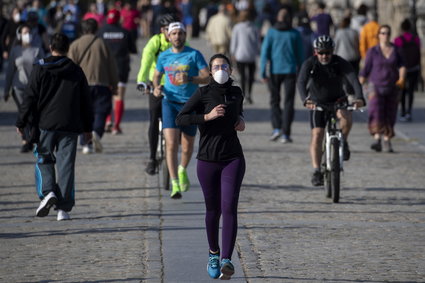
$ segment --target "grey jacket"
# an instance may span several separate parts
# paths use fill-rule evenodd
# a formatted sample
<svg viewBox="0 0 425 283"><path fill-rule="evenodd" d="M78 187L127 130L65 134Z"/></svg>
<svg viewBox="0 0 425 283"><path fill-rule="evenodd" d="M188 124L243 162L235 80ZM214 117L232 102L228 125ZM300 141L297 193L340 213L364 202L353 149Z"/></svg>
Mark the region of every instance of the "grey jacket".
<svg viewBox="0 0 425 283"><path fill-rule="evenodd" d="M232 34L230 48L230 52L232 56L234 56L237 62L250 63L255 62L256 58L259 54L260 48L260 44L259 31L252 22L247 21L241 22L235 25L233 29Z"/></svg>
<svg viewBox="0 0 425 283"><path fill-rule="evenodd" d="M359 44L359 36L357 32L353 29L349 28L345 28L343 29L338 29L335 36L335 53L343 58L348 61L354 61L360 59Z"/></svg>

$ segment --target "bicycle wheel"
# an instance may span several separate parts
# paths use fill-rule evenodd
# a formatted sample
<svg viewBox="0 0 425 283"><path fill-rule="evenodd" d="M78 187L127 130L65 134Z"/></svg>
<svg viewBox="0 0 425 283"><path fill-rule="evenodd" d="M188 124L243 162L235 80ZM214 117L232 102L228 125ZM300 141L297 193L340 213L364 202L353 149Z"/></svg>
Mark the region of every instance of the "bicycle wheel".
<svg viewBox="0 0 425 283"><path fill-rule="evenodd" d="M339 145L340 143L338 139L334 138L331 142L331 168L330 175L331 183L332 199L334 203L338 203L339 202L340 194L340 170L339 149Z"/></svg>
<svg viewBox="0 0 425 283"><path fill-rule="evenodd" d="M322 169L324 181L324 185L325 195L326 198L331 198L331 183L330 172L327 168L326 151L326 146L324 142L323 146L322 161Z"/></svg>
<svg viewBox="0 0 425 283"><path fill-rule="evenodd" d="M166 190L170 190L170 177L167 163L165 151L165 140L163 144L164 152L164 157L162 161L162 174L163 188Z"/></svg>

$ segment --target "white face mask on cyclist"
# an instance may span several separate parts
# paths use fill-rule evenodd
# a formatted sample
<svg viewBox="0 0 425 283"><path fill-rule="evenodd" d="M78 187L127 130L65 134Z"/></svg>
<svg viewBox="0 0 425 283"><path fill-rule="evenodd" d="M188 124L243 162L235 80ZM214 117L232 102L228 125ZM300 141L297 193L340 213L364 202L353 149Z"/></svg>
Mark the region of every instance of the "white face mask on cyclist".
<svg viewBox="0 0 425 283"><path fill-rule="evenodd" d="M227 72L223 70L217 70L213 75L214 80L218 83L220 84L224 84L225 83L229 80L229 76L228 72Z"/></svg>

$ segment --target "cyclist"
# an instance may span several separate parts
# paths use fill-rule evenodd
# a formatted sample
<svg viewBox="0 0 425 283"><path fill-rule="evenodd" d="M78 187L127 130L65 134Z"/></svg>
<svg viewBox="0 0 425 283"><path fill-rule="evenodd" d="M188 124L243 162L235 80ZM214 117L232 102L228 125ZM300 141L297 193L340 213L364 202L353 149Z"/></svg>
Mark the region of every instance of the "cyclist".
<svg viewBox="0 0 425 283"><path fill-rule="evenodd" d="M354 91L355 98L353 102L355 107L361 107L365 105L362 89L355 72L349 62L337 55L333 54L335 44L331 37L323 35L317 38L313 43L314 55L305 61L300 70L297 84L300 95L305 107L310 110L311 137L310 150L310 154L314 170L311 181L314 186L319 186L323 185L323 174L320 170L322 151L322 146L326 123L325 112L316 110L316 103L324 104L347 100L343 87L345 82L349 84ZM350 152L347 140L352 124L352 116L350 111L344 110L338 110L337 115L344 139L344 149L343 156L344 160L349 160L350 156Z"/></svg>
<svg viewBox="0 0 425 283"><path fill-rule="evenodd" d="M162 97L156 97L151 93L153 76L156 66L157 59L160 53L170 48L171 44L168 39L167 29L170 23L178 21L177 17L172 14L166 14L161 17L159 21L161 28L161 32L152 36L145 46L143 50L140 69L137 78L137 88L149 96L149 109L150 121L148 133L150 157L145 170L148 174L153 175L157 172L157 168L156 151L158 143L159 125L159 119L161 116ZM160 84L164 84L165 79L163 79Z"/></svg>
<svg viewBox="0 0 425 283"><path fill-rule="evenodd" d="M168 36L171 43L172 47L159 55L153 79L154 95L157 97L164 95L162 102L162 118L166 148L166 158L172 184L171 198L181 198L181 192L188 191L190 184L187 177L186 168L192 156L194 141L197 129L197 125L183 126L177 126L175 120L177 115L187 101L196 90L198 84L204 84L209 82L209 73L206 62L202 55L199 51L185 45L186 37L186 32L182 23L178 22L174 22L169 25L168 30ZM178 166L178 150L180 141L182 147L181 162ZM163 86L159 83L165 73L165 83Z"/></svg>

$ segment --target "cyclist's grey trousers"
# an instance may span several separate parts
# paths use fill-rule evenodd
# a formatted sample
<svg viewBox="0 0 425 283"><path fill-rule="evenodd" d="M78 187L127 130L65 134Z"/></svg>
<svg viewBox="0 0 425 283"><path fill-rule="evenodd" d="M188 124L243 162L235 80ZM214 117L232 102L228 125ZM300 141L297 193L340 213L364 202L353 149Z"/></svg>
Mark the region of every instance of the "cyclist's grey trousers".
<svg viewBox="0 0 425 283"><path fill-rule="evenodd" d="M34 152L34 154L37 159L35 169L35 176L37 193L41 200L48 194L53 191L59 199L55 208L70 212L75 203L74 196L75 190L74 183L76 151L77 146L78 134L69 132L41 130L40 139Z"/></svg>

